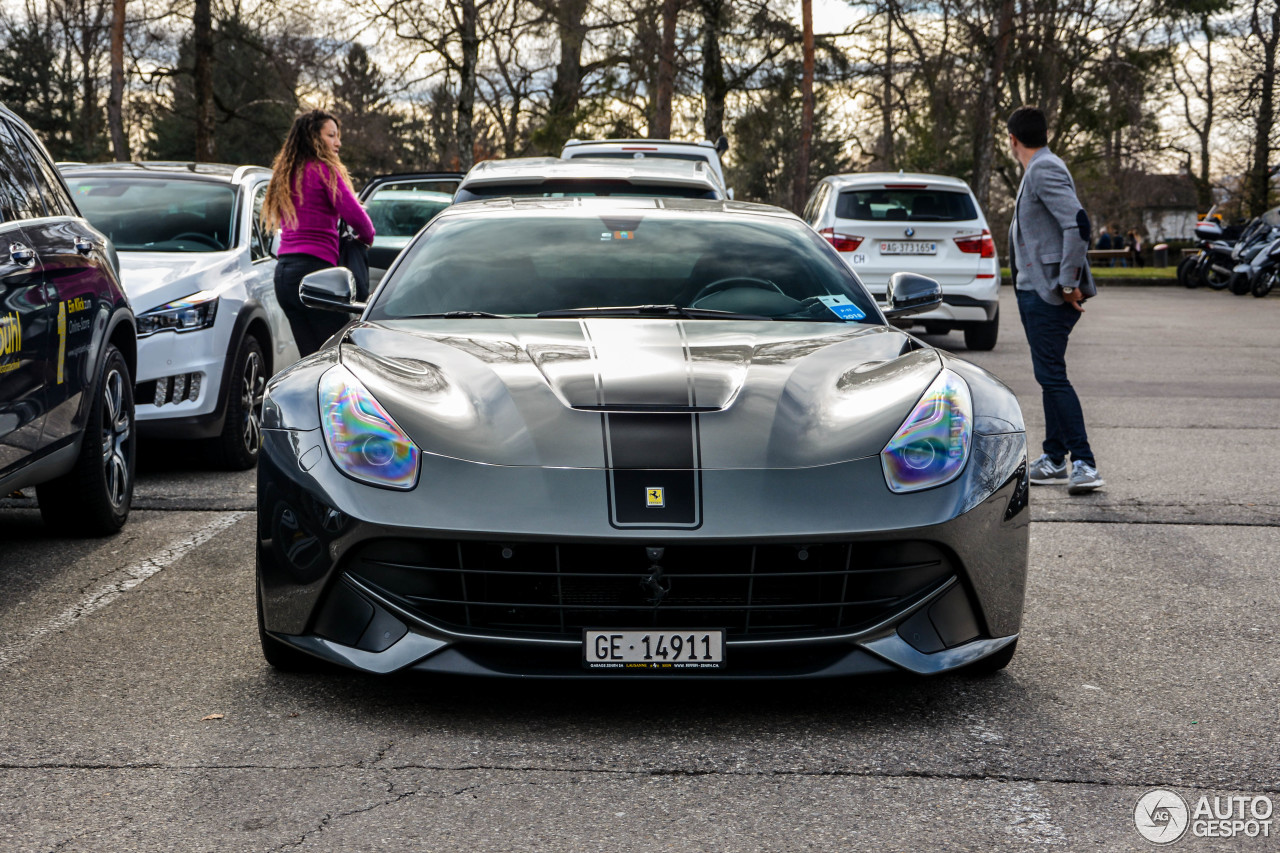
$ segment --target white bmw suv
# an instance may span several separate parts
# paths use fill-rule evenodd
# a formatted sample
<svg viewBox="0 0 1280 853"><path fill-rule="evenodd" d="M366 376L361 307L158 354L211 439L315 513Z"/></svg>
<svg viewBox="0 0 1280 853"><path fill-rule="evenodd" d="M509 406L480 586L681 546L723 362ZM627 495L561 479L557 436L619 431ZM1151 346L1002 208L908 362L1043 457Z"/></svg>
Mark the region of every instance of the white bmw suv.
<svg viewBox="0 0 1280 853"><path fill-rule="evenodd" d="M901 270L936 278L943 290L943 302L936 310L912 316L911 322L922 323L929 335L963 330L966 346L972 350L991 350L997 342L1000 269L990 229L973 193L965 182L952 177L897 172L836 175L824 178L812 193L801 216L834 246L867 287L883 301L890 275Z"/></svg>
<svg viewBox="0 0 1280 853"><path fill-rule="evenodd" d="M290 328L275 298L270 236L261 229L260 214L270 172L260 167L178 163L144 162L63 166L62 173L84 217L112 240L119 255L122 282L137 315L136 418L140 436L202 440L214 462L225 469L246 469L256 464L261 438L260 409L267 379L299 357Z"/></svg>

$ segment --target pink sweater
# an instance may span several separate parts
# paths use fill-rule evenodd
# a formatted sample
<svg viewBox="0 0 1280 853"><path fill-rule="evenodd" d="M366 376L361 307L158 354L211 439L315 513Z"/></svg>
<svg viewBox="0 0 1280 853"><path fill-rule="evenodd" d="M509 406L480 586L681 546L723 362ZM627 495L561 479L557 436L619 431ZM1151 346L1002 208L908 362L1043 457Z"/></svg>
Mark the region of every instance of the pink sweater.
<svg viewBox="0 0 1280 853"><path fill-rule="evenodd" d="M333 264L337 264L339 247L338 224L339 217L350 224L360 239L367 244L371 244L375 234L374 226L364 209L346 184L339 179L336 199L328 189L329 167L317 160L303 165L301 178L292 195L298 220L293 227L282 225L279 254L305 253Z"/></svg>

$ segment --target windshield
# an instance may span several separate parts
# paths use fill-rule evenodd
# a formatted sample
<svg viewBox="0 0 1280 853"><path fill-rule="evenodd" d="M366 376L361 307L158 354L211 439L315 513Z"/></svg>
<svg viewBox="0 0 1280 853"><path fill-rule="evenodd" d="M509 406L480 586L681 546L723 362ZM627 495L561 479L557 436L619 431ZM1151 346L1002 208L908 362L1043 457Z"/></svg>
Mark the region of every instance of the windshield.
<svg viewBox="0 0 1280 853"><path fill-rule="evenodd" d="M452 203L452 197L449 193L411 190L397 189L378 190L364 203L375 228L377 238L397 238L412 237L437 214Z"/></svg>
<svg viewBox="0 0 1280 853"><path fill-rule="evenodd" d="M931 221L940 222L969 221L979 218L969 193L934 189L912 188L886 188L840 192L836 213L837 218L866 221Z"/></svg>
<svg viewBox="0 0 1280 853"><path fill-rule="evenodd" d="M595 179L569 179L565 180L552 180L539 183L487 183L464 187L459 190L455 200L460 202L502 197L529 197L550 198L606 196L641 197L668 197L715 200L720 198L719 194L705 185L670 185L644 184L621 180Z"/></svg>
<svg viewBox="0 0 1280 853"><path fill-rule="evenodd" d="M481 312L518 317L586 309L670 306L702 312L727 312L762 319L878 322L873 302L833 249L803 223L776 217L611 209L603 216L587 210L487 212L472 216L443 218L434 222L404 256L394 276L385 282L368 314L370 319L391 319L456 312Z"/></svg>
<svg viewBox="0 0 1280 853"><path fill-rule="evenodd" d="M120 251L183 252L208 252L223 251L231 247L235 191L230 185L203 181L128 177L65 177L83 216L96 228L106 234Z"/></svg>

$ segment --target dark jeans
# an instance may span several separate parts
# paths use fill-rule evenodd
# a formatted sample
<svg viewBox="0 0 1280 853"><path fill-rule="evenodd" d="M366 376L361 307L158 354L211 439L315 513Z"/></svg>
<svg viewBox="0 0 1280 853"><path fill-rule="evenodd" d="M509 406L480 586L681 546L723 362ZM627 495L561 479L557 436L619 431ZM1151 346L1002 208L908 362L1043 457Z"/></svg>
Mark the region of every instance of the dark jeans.
<svg viewBox="0 0 1280 853"><path fill-rule="evenodd" d="M324 269L331 268L333 264L311 255L300 253L279 255L274 276L274 287L278 302L290 325L301 358L317 351L323 343L345 325L351 317L342 313L310 308L302 304L299 294L299 284L305 275Z"/></svg>
<svg viewBox="0 0 1280 853"><path fill-rule="evenodd" d="M1087 437L1083 413L1079 400L1067 376L1065 358L1069 335L1081 314L1068 304L1055 306L1046 302L1034 291L1018 290L1016 294L1021 318L1030 347L1035 377L1042 389L1045 418L1045 438L1042 451L1056 462L1062 461L1069 452L1073 460L1081 460L1091 465L1095 462Z"/></svg>

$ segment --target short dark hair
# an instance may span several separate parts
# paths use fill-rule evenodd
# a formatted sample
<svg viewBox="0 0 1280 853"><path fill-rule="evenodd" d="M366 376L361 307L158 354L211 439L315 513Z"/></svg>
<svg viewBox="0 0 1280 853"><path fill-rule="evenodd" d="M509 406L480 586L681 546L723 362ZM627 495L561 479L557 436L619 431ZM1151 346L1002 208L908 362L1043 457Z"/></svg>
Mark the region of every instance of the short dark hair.
<svg viewBox="0 0 1280 853"><path fill-rule="evenodd" d="M1015 110L1010 116L1007 122L1008 131L1023 145L1028 148L1041 148L1047 146L1047 121L1044 113L1040 108L1033 106L1022 106Z"/></svg>

